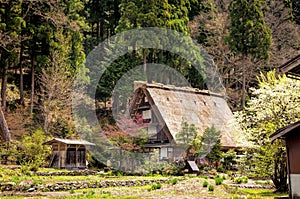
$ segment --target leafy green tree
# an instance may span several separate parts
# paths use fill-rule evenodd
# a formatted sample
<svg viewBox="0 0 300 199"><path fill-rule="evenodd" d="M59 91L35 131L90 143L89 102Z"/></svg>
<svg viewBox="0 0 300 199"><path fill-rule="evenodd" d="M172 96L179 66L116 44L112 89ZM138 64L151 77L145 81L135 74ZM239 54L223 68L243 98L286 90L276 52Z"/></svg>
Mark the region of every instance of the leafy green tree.
<svg viewBox="0 0 300 199"><path fill-rule="evenodd" d="M118 24L120 17L119 6L122 0L90 0L85 2L84 9L84 15L86 19L88 26L87 30L85 32L85 40L84 42L85 52L88 53L96 46L107 38L113 35Z"/></svg>
<svg viewBox="0 0 300 199"><path fill-rule="evenodd" d="M229 7L229 16L231 23L227 40L230 48L234 54L241 54L244 62L248 56L258 59L268 59L268 50L271 44L271 32L269 28L265 24L263 13L261 9L260 0L231 0ZM242 108L246 107L245 106L246 96L246 67L243 63L242 70L243 77L242 84Z"/></svg>
<svg viewBox="0 0 300 199"><path fill-rule="evenodd" d="M44 166L46 159L50 154L50 150L48 146L42 144L46 141L46 136L44 132L41 130L36 130L32 135L28 135L23 137L23 138L19 145L20 149L20 157L19 161L23 167L32 171L36 171L42 166Z"/></svg>
<svg viewBox="0 0 300 199"><path fill-rule="evenodd" d="M276 130L299 120L300 118L300 105L299 100L300 86L300 82L292 79L286 78L286 76L278 76L277 78L275 71L270 71L265 75L261 75L259 79L259 88L253 88L253 95L244 111L238 112L237 117L238 120L243 132L245 132L249 140L252 145L247 152L249 157L251 157L249 170L250 168L255 174L260 176L271 177L277 190L280 191L287 191L287 178L285 145L283 140L278 139L271 143L269 136L275 132Z"/></svg>
<svg viewBox="0 0 300 199"><path fill-rule="evenodd" d="M221 150L221 144L220 140L221 132L217 130L214 126L207 128L204 132L202 136L202 145L199 152L199 156L197 157L203 158L207 158L210 162L212 164L216 163L216 167L217 167L222 155Z"/></svg>
<svg viewBox="0 0 300 199"><path fill-rule="evenodd" d="M236 152L233 150L232 149L228 150L225 154L224 152L222 156L223 160L223 163L224 169L229 170L231 170L233 165L237 163L236 160Z"/></svg>
<svg viewBox="0 0 300 199"><path fill-rule="evenodd" d="M1 2L0 7L1 5L0 16L0 52L1 58L0 60L2 72L1 95L2 100L0 100L5 111L6 109L6 92L7 86L8 72L9 68L17 67L18 61L17 62L18 55L18 49L20 46L20 36L22 29L26 24L22 17L22 1L12 0L10 1Z"/></svg>
<svg viewBox="0 0 300 199"><path fill-rule="evenodd" d="M183 120L181 124L181 129L176 135L177 145L183 148L187 153L187 159L192 160L194 159L197 154L199 149L201 145L201 136L198 135L198 131L197 127L193 124L188 124L187 121Z"/></svg>
<svg viewBox="0 0 300 199"><path fill-rule="evenodd" d="M185 146L190 146L197 135L197 129L195 125L193 124L188 124L186 120L185 122L184 119L181 124L181 131L176 134L176 139L178 142L178 144L181 144Z"/></svg>

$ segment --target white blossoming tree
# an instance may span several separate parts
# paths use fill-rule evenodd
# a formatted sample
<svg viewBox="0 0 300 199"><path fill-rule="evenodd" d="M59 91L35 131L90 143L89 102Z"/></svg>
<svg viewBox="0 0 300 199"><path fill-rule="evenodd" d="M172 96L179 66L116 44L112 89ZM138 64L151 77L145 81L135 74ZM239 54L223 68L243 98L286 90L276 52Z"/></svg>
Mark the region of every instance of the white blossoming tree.
<svg viewBox="0 0 300 199"><path fill-rule="evenodd" d="M300 81L295 80L284 76L277 76L275 71L271 71L264 75L263 74L258 78L259 88L252 90L253 98L252 96L244 111L241 111L236 114L238 121L243 131L246 135L251 145L248 151L249 169L258 175L271 178L275 186L278 191L286 191L288 187L287 184L286 156L286 151L284 141L280 139L271 142L269 138L276 130L299 120L300 118L300 102L299 98L300 94Z"/></svg>

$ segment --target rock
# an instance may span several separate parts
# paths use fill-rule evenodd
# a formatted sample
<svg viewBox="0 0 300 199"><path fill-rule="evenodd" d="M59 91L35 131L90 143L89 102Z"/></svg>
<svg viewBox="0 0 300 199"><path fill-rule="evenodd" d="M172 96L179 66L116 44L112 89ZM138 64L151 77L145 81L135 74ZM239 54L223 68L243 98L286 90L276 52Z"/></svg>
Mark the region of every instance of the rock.
<svg viewBox="0 0 300 199"><path fill-rule="evenodd" d="M28 189L27 192L34 192L36 189L33 187L32 187Z"/></svg>

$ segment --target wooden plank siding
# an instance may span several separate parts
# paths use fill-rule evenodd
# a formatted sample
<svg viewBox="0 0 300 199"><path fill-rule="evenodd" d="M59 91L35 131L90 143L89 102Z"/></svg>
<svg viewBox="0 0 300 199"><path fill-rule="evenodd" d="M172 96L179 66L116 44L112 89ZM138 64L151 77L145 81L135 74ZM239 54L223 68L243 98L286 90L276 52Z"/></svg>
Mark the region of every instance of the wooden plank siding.
<svg viewBox="0 0 300 199"><path fill-rule="evenodd" d="M52 146L52 154L49 167L62 168L70 169L79 168L86 168L86 149L85 145L87 145L94 146L95 144L80 140L69 140L56 138L52 140L45 143L43 144L47 144Z"/></svg>

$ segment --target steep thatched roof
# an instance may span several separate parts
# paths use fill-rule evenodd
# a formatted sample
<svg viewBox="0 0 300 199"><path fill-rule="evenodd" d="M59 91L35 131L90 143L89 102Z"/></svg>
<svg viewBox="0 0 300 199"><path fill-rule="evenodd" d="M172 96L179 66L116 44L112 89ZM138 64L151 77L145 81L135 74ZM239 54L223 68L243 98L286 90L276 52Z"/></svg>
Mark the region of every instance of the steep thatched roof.
<svg viewBox="0 0 300 199"><path fill-rule="evenodd" d="M137 95L142 92L146 95L153 110L157 110L159 115L165 124L166 129L170 132L174 142L176 143L176 134L182 129L181 125L183 120L187 121L190 124L194 124L202 135L206 128L213 126L222 133L221 138L221 143L223 147L237 147L235 136L232 135L232 130L229 126L229 122L233 119L233 115L222 95L188 87L177 87L170 85L154 84L150 84L143 82L135 82L135 96L132 102L131 110L136 109Z"/></svg>

